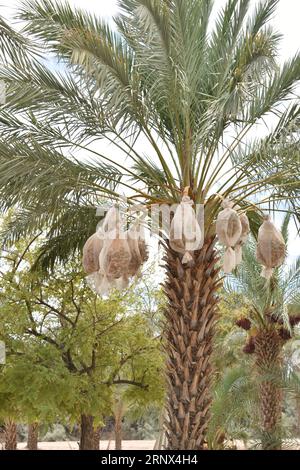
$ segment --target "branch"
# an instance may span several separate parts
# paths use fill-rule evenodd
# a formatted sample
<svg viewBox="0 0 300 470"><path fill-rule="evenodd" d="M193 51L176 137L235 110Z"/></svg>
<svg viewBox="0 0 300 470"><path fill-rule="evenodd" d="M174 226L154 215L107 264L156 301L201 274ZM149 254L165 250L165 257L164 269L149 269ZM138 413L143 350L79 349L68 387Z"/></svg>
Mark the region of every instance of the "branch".
<svg viewBox="0 0 300 470"><path fill-rule="evenodd" d="M75 320L75 324L73 321L73 326L75 326L78 320L78 318L81 312L80 307L76 304L75 300L74 287L73 280L70 281L71 287L71 297L72 303L74 306L77 312L76 318Z"/></svg>
<svg viewBox="0 0 300 470"><path fill-rule="evenodd" d="M42 333L39 333L36 329L32 329L29 328L25 329L25 333L27 333L39 338L41 338L48 343L53 345L60 350L62 350L63 346L61 345L56 341L50 337Z"/></svg>
<svg viewBox="0 0 300 470"><path fill-rule="evenodd" d="M141 382L137 382L132 380L120 379L116 379L118 380L114 380L111 382L103 382L104 384L111 385L126 384L136 386L144 389L148 389L149 385Z"/></svg>
<svg viewBox="0 0 300 470"><path fill-rule="evenodd" d="M19 266L24 258L24 257L30 248L31 246L34 242L42 233L43 232L40 232L31 240L30 241L21 255L18 261L13 270L13 272L16 272Z"/></svg>
<svg viewBox="0 0 300 470"><path fill-rule="evenodd" d="M74 326L74 322L67 316L60 311L58 310L54 307L49 304L41 298L36 297L38 303L49 308L51 311L52 312L56 313L58 316L62 318L68 322L73 326Z"/></svg>

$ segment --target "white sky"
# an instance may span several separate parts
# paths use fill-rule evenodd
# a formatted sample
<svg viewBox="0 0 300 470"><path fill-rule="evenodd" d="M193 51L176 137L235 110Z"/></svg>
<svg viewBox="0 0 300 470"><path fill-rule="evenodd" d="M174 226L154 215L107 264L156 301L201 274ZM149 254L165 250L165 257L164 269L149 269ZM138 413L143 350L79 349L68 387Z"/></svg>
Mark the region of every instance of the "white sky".
<svg viewBox="0 0 300 470"><path fill-rule="evenodd" d="M300 13L300 0L280 0L272 22L275 29L283 35L280 52L280 57L282 61L287 59L300 50L300 29L299 25ZM69 3L74 6L83 8L93 12L109 20L118 13L118 0L69 0ZM18 0L0 0L0 14L7 19L13 19L15 10L18 4ZM290 260L300 254L299 238L296 238L295 231L292 229L292 239L289 244L290 252ZM220 8L226 4L226 0L215 0L215 9ZM252 0L253 7L260 0Z"/></svg>
<svg viewBox="0 0 300 470"><path fill-rule="evenodd" d="M299 27L300 11L300 0L280 0L277 9L276 15L274 16L273 23L277 30L281 32L284 36L282 43L281 53L282 57L287 58L300 49L300 31ZM117 0L69 0L69 4L92 11L108 19L110 18L118 12ZM2 0L0 3L0 14L12 18L14 10L18 4L18 0ZM224 6L226 4L226 0L215 0L216 8ZM252 0L254 6L258 0Z"/></svg>

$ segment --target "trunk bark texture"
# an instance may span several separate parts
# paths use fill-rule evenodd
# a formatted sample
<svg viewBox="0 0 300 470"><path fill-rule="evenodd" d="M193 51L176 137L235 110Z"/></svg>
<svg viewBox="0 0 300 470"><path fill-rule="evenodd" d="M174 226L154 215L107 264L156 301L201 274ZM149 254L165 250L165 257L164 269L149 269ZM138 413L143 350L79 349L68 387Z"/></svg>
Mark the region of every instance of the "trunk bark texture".
<svg viewBox="0 0 300 470"><path fill-rule="evenodd" d="M182 255L167 247L166 260L167 281L164 288L168 299L168 305L165 311L166 322L165 331L165 341L167 357L167 371L168 391L166 428L167 450L201 450L206 448L205 438L210 416L212 371L211 360L213 334L218 301L217 292L221 284L218 276L219 270L216 266L218 260L215 248L215 237L206 239L201 250L191 253L193 257L192 265L181 264Z"/></svg>
<svg viewBox="0 0 300 470"><path fill-rule="evenodd" d="M5 423L5 450L17 450L17 427L16 423L11 420L7 420Z"/></svg>
<svg viewBox="0 0 300 470"><path fill-rule="evenodd" d="M94 428L94 420L93 416L81 414L81 428L80 439L79 450L94 450L95 445Z"/></svg>
<svg viewBox="0 0 300 470"><path fill-rule="evenodd" d="M276 450L281 448L281 437L280 433L281 425L282 401L282 392L279 381L280 380L281 358L281 350L282 348L281 341L275 329L264 330L258 332L255 341L255 350L256 366L259 377L260 408L261 422L261 427L262 437L261 435L262 447L265 450Z"/></svg>
<svg viewBox="0 0 300 470"><path fill-rule="evenodd" d="M27 445L27 449L30 450L37 450L38 448L38 423L32 423L28 425L28 430Z"/></svg>
<svg viewBox="0 0 300 470"><path fill-rule="evenodd" d="M115 417L115 424L114 428L115 434L115 450L122 450L122 426L123 410L122 401L118 402L116 406Z"/></svg>

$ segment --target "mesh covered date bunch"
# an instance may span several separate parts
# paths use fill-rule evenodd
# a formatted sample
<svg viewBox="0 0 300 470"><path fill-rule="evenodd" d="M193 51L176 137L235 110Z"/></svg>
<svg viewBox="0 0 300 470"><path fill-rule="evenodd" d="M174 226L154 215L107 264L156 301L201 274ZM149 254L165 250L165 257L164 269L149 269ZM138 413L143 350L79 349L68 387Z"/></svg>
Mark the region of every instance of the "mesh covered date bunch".
<svg viewBox="0 0 300 470"><path fill-rule="evenodd" d="M112 288L119 289L125 288L129 282L129 278L137 275L142 265L148 258L147 247L145 241L143 232L137 223L133 224L127 232L124 231L122 221L119 212L116 208L111 208L107 213L101 226L96 233L89 238L85 244L83 251L83 266L88 275L87 280L92 290L101 295L107 294Z"/></svg>
<svg viewBox="0 0 300 470"><path fill-rule="evenodd" d="M82 262L84 270L88 275L99 270L99 256L101 251L103 247L103 240L102 235L97 232L90 236L87 240L83 248Z"/></svg>
<svg viewBox="0 0 300 470"><path fill-rule="evenodd" d="M131 253L128 241L124 232L118 227L114 230L108 232L104 240L103 248L100 253L99 258L100 271L104 273L109 279L117 279L128 274L129 269L129 265L131 258Z"/></svg>
<svg viewBox="0 0 300 470"><path fill-rule="evenodd" d="M148 253L147 246L145 240L144 230L140 221L136 221L127 232L128 238L128 242L131 254L131 259L129 264L128 271L129 276L134 276L139 274L141 266L148 260Z"/></svg>
<svg viewBox="0 0 300 470"><path fill-rule="evenodd" d="M189 263L194 260L190 252L197 250L201 245L202 235L199 223L198 223L195 211L193 207L193 202L188 195L183 195L181 202L177 208L171 223L170 234L170 245L173 250L183 254L182 263L185 264Z"/></svg>
<svg viewBox="0 0 300 470"><path fill-rule="evenodd" d="M283 264L286 254L286 246L285 242L281 233L275 226L271 220L270 216L268 215L264 217L264 221L260 228L259 227L256 252L256 256L259 263L263 265L261 276L267 279L271 279L274 269L274 268L278 267Z"/></svg>
<svg viewBox="0 0 300 470"><path fill-rule="evenodd" d="M242 261L242 249L243 245L247 242L248 236L250 232L250 226L248 218L246 214L244 213L243 213L239 215L239 218L241 223L242 231L239 239L237 243L234 248L235 254L235 266L239 265Z"/></svg>
<svg viewBox="0 0 300 470"><path fill-rule="evenodd" d="M222 245L225 246L225 250L223 264L223 269L225 273L229 273L235 268L236 264L236 258L234 248L237 245L241 238L242 232L242 224L239 216L237 212L233 207L234 203L228 199L224 199L222 203L223 210L219 213L217 218L216 225L216 232L219 240Z"/></svg>

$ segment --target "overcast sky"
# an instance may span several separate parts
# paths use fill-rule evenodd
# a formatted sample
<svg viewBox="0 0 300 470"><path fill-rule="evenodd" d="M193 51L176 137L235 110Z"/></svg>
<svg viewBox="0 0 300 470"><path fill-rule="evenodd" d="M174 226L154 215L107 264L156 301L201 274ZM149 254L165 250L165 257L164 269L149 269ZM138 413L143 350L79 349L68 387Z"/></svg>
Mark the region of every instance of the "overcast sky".
<svg viewBox="0 0 300 470"><path fill-rule="evenodd" d="M300 0L280 0L279 3L276 15L274 18L273 22L275 26L284 36L281 53L282 57L288 57L299 49L300 49L300 30L299 26L300 14ZM71 0L71 4L92 10L106 17L110 17L116 14L118 10L117 4L117 0ZM215 0L215 8L221 7L226 4L226 0ZM253 5L258 2L256 0L252 0Z"/></svg>
<svg viewBox="0 0 300 470"><path fill-rule="evenodd" d="M284 36L282 43L281 56L286 58L290 56L300 48L300 30L299 26L300 12L300 0L280 0L277 8L277 12L274 18L273 23L275 26ZM72 5L84 8L94 12L109 19L118 12L117 0L71 0L68 2ZM12 17L15 8L18 3L18 0L2 0L0 3L0 10L1 14L7 17ZM226 0L215 0L216 8L217 8L226 4ZM252 0L253 6L258 0Z"/></svg>
<svg viewBox="0 0 300 470"><path fill-rule="evenodd" d="M275 26L284 36L282 43L281 56L287 58L300 48L300 30L299 26L300 12L300 0L280 0L273 22ZM71 0L68 2L72 5L81 7L87 9L107 18L109 18L118 13L117 0ZM14 9L18 3L18 0L2 0L0 3L0 10L2 15L12 17ZM216 8L217 8L226 4L226 0L215 0ZM252 0L253 6L258 0Z"/></svg>

